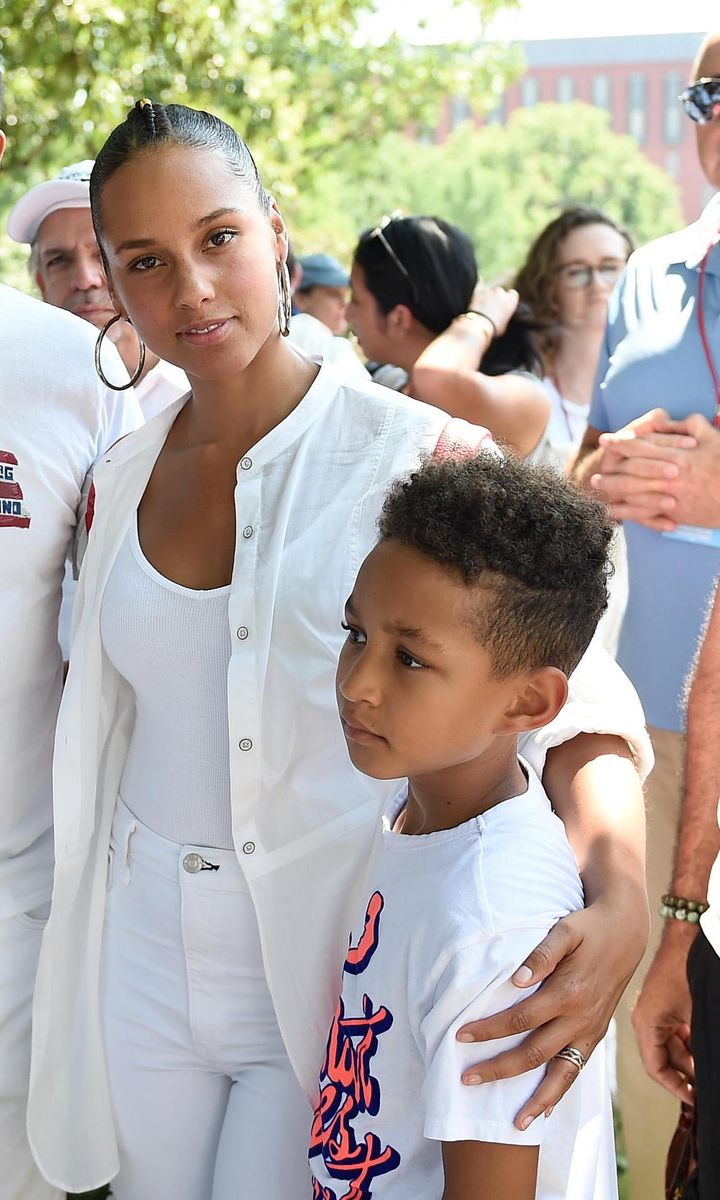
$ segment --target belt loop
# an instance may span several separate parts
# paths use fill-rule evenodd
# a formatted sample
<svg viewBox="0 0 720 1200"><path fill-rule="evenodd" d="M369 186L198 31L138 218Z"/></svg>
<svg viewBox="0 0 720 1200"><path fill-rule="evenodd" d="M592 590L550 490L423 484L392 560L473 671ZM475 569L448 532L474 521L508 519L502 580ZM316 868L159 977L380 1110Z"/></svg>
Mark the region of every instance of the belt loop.
<svg viewBox="0 0 720 1200"><path fill-rule="evenodd" d="M128 826L125 832L123 848L123 857L122 880L125 884L129 884L131 877L129 862L130 843L133 833L137 830L136 822L133 820Z"/></svg>

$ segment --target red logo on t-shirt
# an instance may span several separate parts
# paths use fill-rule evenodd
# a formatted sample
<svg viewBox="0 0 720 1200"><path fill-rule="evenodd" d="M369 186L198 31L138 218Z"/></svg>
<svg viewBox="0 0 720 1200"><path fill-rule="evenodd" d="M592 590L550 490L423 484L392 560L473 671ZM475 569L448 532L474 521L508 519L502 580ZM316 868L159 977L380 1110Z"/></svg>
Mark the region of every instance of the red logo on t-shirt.
<svg viewBox="0 0 720 1200"><path fill-rule="evenodd" d="M340 1196L330 1187L324 1187L314 1175L312 1200L370 1200L374 1194L373 1180L378 1176L392 1173L400 1166L400 1153L390 1145L384 1146L377 1133L367 1132L359 1143L355 1131L356 1118L364 1114L378 1116L381 1106L381 1087L371 1068L381 1037L393 1025L393 1017L386 1005L375 1007L371 998L364 994L361 1013L347 1013L342 995L339 999L329 1037L320 1076L320 1093L313 1120L309 1158L321 1157L327 1174L347 1188ZM379 945L380 916L384 906L382 893L375 891L367 906L363 930L356 946L350 944L343 974L362 975L367 968Z"/></svg>
<svg viewBox="0 0 720 1200"><path fill-rule="evenodd" d="M16 478L16 472L18 465L18 460L13 454L7 451L0 450L0 528L11 527L28 529L32 520L23 506L23 492Z"/></svg>

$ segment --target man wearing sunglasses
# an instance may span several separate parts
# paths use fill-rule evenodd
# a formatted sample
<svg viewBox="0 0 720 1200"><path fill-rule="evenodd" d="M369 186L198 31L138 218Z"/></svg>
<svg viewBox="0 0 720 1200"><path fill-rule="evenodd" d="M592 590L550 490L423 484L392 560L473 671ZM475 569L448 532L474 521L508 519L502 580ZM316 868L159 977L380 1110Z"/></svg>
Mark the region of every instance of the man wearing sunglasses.
<svg viewBox="0 0 720 1200"><path fill-rule="evenodd" d="M692 850L694 877L689 881L681 860L672 875L673 842L681 803L685 750L683 727L684 684L691 667L720 562L720 465L720 437L712 422L720 423L720 195L715 195L696 224L636 251L610 302L607 330L587 432L574 469L578 478L605 496L615 517L624 521L628 548L630 596L617 659L636 686L645 708L657 761L648 786L648 886L654 918L650 946L635 983L640 983L657 949L657 956L633 1017L645 1065L677 1097L688 1093L667 1061L687 1065L687 1052L676 1054L678 1021L669 1028L668 1003L688 1019L689 1003L684 971L718 838ZM629 1021L634 988L618 1013L618 1069L622 1117L629 1162L631 1200L653 1200L663 1194L664 1163L678 1111L677 1102L645 1075ZM720 193L720 31L705 37L695 64L693 82L678 99L696 126L699 159L709 184ZM720 789L720 770L712 736L703 745L713 777L715 806ZM701 494L700 477L715 506L691 507Z"/></svg>

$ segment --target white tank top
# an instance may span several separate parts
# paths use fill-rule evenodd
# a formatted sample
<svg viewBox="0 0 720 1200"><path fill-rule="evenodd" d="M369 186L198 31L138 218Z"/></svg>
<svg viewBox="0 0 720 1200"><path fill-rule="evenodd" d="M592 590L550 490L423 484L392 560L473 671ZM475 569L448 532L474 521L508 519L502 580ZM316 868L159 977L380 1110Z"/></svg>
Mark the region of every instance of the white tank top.
<svg viewBox="0 0 720 1200"><path fill-rule="evenodd" d="M136 817L156 833L177 843L232 849L227 680L232 645L227 615L230 586L207 591L191 590L165 578L146 560L139 542L136 517L124 541L108 580L101 607L101 636L107 656L134 693L135 719L130 747L120 786L121 798Z"/></svg>

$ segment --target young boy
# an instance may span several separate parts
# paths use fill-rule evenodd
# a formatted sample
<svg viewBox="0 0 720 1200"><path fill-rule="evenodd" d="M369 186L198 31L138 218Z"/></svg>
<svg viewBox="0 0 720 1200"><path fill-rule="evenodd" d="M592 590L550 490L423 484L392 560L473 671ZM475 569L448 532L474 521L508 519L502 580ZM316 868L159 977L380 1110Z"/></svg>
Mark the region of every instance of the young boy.
<svg viewBox="0 0 720 1200"><path fill-rule="evenodd" d="M602 508L550 473L485 453L463 461L430 461L390 491L380 522L381 540L362 566L345 612L348 636L339 661L336 693L350 757L357 768L372 777L409 779L390 807L350 939L342 988L322 1067L310 1149L314 1200L608 1200L617 1195L611 1109L601 1045L551 1116L520 1131L513 1120L538 1083L538 1072L475 1087L462 1084L462 1071L513 1042L462 1045L455 1036L463 1024L504 1009L526 995L511 984L512 974L556 920L583 906L583 892L572 850L536 776L518 759L518 736L551 721L567 699L567 678L585 651L606 604L607 552L612 530Z"/></svg>

